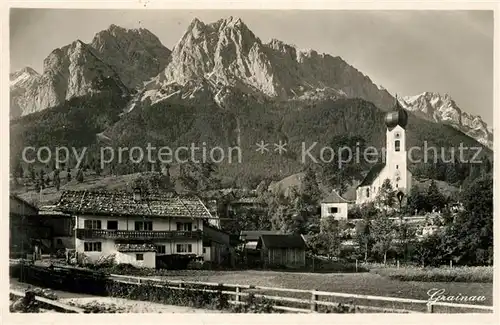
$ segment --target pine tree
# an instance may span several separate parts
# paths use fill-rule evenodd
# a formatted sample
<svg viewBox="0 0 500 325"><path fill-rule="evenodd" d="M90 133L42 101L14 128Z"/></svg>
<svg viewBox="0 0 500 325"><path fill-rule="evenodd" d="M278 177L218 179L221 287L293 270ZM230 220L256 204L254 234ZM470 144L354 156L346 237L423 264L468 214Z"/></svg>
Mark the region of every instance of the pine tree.
<svg viewBox="0 0 500 325"><path fill-rule="evenodd" d="M427 201L425 193L422 193L418 186L414 185L411 189L407 199L407 205L410 213L412 214L416 211L418 212L416 213L423 211L430 211L429 205Z"/></svg>
<svg viewBox="0 0 500 325"><path fill-rule="evenodd" d="M389 179L385 179L380 189L376 199L376 200L380 206L391 208L395 206L396 201L396 192L393 188L391 183Z"/></svg>
<svg viewBox="0 0 500 325"><path fill-rule="evenodd" d="M392 222L386 213L379 213L374 219L372 224L371 233L373 237L374 242L373 251L377 252L383 256L384 265L386 264L387 258L387 253L391 246L393 239L393 233Z"/></svg>
<svg viewBox="0 0 500 325"><path fill-rule="evenodd" d="M304 175L302 191L304 195L304 199L310 204L317 204L320 198L321 194L316 178L316 174L315 173L311 168L307 168Z"/></svg>
<svg viewBox="0 0 500 325"><path fill-rule="evenodd" d="M82 183L84 180L84 176L83 171L80 167L77 172L76 179L79 183Z"/></svg>
<svg viewBox="0 0 500 325"><path fill-rule="evenodd" d="M446 199L445 198L440 192L435 181L433 180L432 180L429 187L427 191L427 195L426 200L432 211L434 209L440 210L444 207L446 203Z"/></svg>
<svg viewBox="0 0 500 325"><path fill-rule="evenodd" d="M60 174L58 169L57 168L54 172L54 185L56 189L56 191L59 191L60 189Z"/></svg>
<svg viewBox="0 0 500 325"><path fill-rule="evenodd" d="M33 167L34 166L30 164L29 163L28 168L30 175L30 177L33 182L36 180L36 175L35 171Z"/></svg>

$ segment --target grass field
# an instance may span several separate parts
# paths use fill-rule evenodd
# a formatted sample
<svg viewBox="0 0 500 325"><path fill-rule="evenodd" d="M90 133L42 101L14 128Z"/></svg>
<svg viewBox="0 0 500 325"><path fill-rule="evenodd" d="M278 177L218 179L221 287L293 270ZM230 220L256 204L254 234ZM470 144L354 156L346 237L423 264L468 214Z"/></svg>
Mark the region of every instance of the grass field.
<svg viewBox="0 0 500 325"><path fill-rule="evenodd" d="M187 271L172 271L171 275L156 278L209 282L285 288L326 291L357 294L428 300L429 296L427 292L431 289L445 289L446 295L485 296L486 300L482 304L491 306L493 302L493 283L463 283L398 281L373 273L351 273L323 274L301 273L291 273L275 271L255 271L251 270L241 271L222 271L191 270ZM399 304L385 302L373 303L369 304L389 308L407 308ZM289 296L308 299L311 295L297 294L293 293ZM334 298L336 302L350 302L350 300ZM357 300L356 304L361 305L366 304L366 300ZM418 310L425 311L425 305L421 305ZM458 310L448 309L451 313Z"/></svg>
<svg viewBox="0 0 500 325"><path fill-rule="evenodd" d="M441 282L460 282L475 283L473 282L489 283L493 283L493 267L489 266L482 266L480 267L455 267L451 268L447 267L433 268L428 268L406 267L402 268L390 267L371 268L370 272L372 272L389 278L394 280L407 281Z"/></svg>

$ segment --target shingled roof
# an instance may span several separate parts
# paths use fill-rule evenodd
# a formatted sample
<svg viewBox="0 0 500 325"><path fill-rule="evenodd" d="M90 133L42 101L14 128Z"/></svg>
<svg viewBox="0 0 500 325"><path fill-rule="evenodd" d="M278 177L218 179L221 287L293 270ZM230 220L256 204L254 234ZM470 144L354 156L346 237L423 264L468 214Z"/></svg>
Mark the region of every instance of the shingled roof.
<svg viewBox="0 0 500 325"><path fill-rule="evenodd" d="M278 235L262 235L257 246L259 248L264 245L266 248L306 248L306 244L303 237L301 235L283 234Z"/></svg>
<svg viewBox="0 0 500 325"><path fill-rule="evenodd" d="M273 235L282 233L279 231L268 230L248 231L244 230L240 232L240 240L247 241L255 241L259 240L260 236L263 235Z"/></svg>
<svg viewBox="0 0 500 325"><path fill-rule="evenodd" d="M115 246L118 252L155 252L156 250L156 246L152 244L148 244L144 243L146 244L116 244Z"/></svg>
<svg viewBox="0 0 500 325"><path fill-rule="evenodd" d="M320 202L323 203L351 203L350 201L344 198L335 191L332 191L325 199Z"/></svg>
<svg viewBox="0 0 500 325"><path fill-rule="evenodd" d="M385 163L378 163L373 166L363 180L358 186L359 187L371 185L383 169L385 167Z"/></svg>
<svg viewBox="0 0 500 325"><path fill-rule="evenodd" d="M211 214L199 198L191 196L174 196L170 193L152 193L141 195L141 199L135 200L133 194L128 192L92 191L64 191L56 207L61 211L68 213L93 214L98 215L132 216L169 217L211 218Z"/></svg>

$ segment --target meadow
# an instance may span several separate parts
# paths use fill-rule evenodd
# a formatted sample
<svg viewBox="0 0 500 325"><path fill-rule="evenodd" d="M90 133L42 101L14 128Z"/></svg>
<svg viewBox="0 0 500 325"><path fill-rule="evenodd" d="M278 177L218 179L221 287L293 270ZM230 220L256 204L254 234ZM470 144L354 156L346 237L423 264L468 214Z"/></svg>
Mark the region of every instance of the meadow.
<svg viewBox="0 0 500 325"><path fill-rule="evenodd" d="M447 295L485 296L487 300L476 304L493 305L493 283L482 283L415 281L400 281L374 273L331 273L327 274L252 270L234 271L185 270L184 271L171 271L170 275L165 274L155 277L170 280L180 280L249 285L284 288L327 291L364 295L369 295L427 300L429 299L428 291L434 289L444 289ZM377 305L381 307L396 308L406 308L400 304L385 302L377 303L369 305ZM299 294L291 293L290 295L299 298L310 298ZM352 302L352 300L335 298L338 302ZM366 304L366 300L356 300L357 305Z"/></svg>
<svg viewBox="0 0 500 325"><path fill-rule="evenodd" d="M478 266L476 267L449 267L431 268L409 267L400 268L392 267L379 267L371 268L370 272L395 280L404 281L438 282L455 282L478 283L493 283L493 267L489 266Z"/></svg>

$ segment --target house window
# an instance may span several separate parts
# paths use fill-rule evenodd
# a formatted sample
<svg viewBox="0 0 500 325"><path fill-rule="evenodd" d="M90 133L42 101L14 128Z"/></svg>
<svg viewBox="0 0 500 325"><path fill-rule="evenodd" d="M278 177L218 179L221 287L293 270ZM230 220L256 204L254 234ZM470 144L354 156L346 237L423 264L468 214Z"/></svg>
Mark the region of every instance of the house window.
<svg viewBox="0 0 500 325"><path fill-rule="evenodd" d="M396 165L396 169L398 169L398 165Z"/></svg>
<svg viewBox="0 0 500 325"><path fill-rule="evenodd" d="M370 197L370 190L368 187L366 190L366 197Z"/></svg>
<svg viewBox="0 0 500 325"><path fill-rule="evenodd" d="M110 230L117 230L118 228L118 221L107 221L107 229Z"/></svg>
<svg viewBox="0 0 500 325"><path fill-rule="evenodd" d="M87 252L101 252L102 250L102 246L101 242L84 242L84 251Z"/></svg>
<svg viewBox="0 0 500 325"><path fill-rule="evenodd" d="M143 261L144 259L144 254L140 253L142 254L136 254L136 260L139 261Z"/></svg>
<svg viewBox="0 0 500 325"><path fill-rule="evenodd" d="M152 221L136 221L135 224L135 230L138 231L149 231L153 230Z"/></svg>
<svg viewBox="0 0 500 325"><path fill-rule="evenodd" d="M157 254L166 254L166 246L164 245L158 245L156 246L157 252Z"/></svg>
<svg viewBox="0 0 500 325"><path fill-rule="evenodd" d="M180 253L191 253L192 251L192 244L177 244L176 247L177 252Z"/></svg>
<svg viewBox="0 0 500 325"><path fill-rule="evenodd" d="M398 152L400 151L400 140L395 140L395 151Z"/></svg>
<svg viewBox="0 0 500 325"><path fill-rule="evenodd" d="M101 229L101 220L84 220L84 228L87 229Z"/></svg>
<svg viewBox="0 0 500 325"><path fill-rule="evenodd" d="M206 248L204 246L203 248L203 254L207 253L206 252Z"/></svg>
<svg viewBox="0 0 500 325"><path fill-rule="evenodd" d="M177 222L176 225L177 231L192 231L192 223L183 223Z"/></svg>
<svg viewBox="0 0 500 325"><path fill-rule="evenodd" d="M329 209L329 213L339 213L340 211L341 210L337 207L330 207Z"/></svg>

